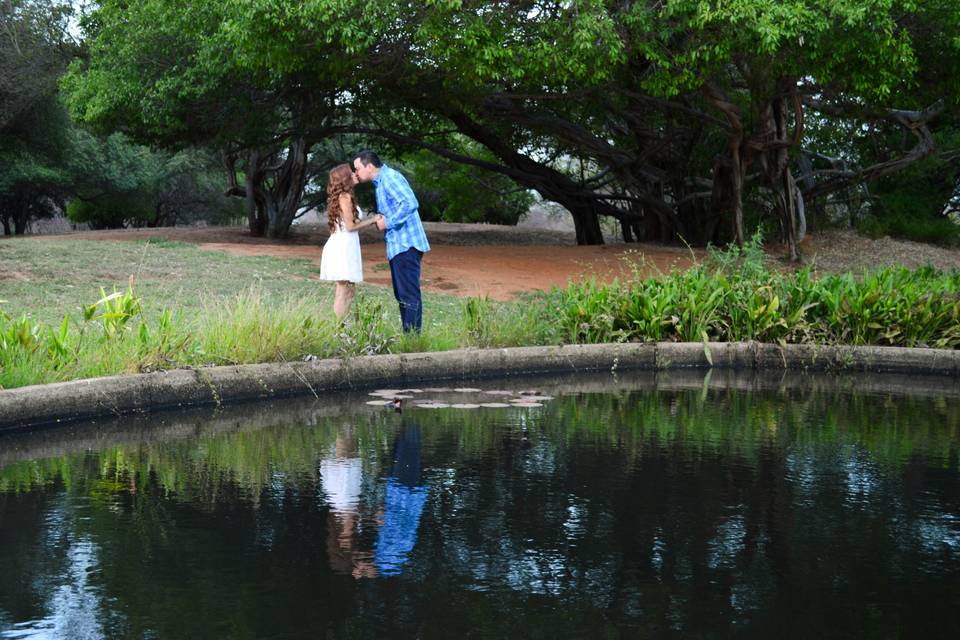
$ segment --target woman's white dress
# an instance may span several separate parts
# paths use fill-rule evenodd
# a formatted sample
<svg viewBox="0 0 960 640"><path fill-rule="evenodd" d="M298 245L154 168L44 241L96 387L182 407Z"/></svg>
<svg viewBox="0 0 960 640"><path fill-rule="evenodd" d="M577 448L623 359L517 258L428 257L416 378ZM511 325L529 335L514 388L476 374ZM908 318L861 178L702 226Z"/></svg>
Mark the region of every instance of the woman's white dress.
<svg viewBox="0 0 960 640"><path fill-rule="evenodd" d="M356 283L363 281L363 274L359 235L357 231L349 231L344 228L341 220L323 247L320 268L320 279L332 281L348 281ZM358 208L358 215L362 217L362 212Z"/></svg>

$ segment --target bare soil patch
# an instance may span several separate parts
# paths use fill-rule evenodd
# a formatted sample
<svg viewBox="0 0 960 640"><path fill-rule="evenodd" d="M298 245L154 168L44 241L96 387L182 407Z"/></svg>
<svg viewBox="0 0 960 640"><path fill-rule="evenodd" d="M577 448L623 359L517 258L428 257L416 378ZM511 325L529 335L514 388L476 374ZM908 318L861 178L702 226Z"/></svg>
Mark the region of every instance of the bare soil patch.
<svg viewBox="0 0 960 640"><path fill-rule="evenodd" d="M647 243L576 246L574 236L568 232L479 224L424 223L432 248L423 261L423 289L461 296L485 296L501 300L512 299L521 293L564 285L569 281L595 277L599 282L636 274L644 276L686 268L706 254L701 250ZM873 240L848 231L832 231L807 238L801 247L806 262L812 262L820 273L851 271L855 273L882 266L900 264L913 268L930 263L941 269L960 269L960 250L885 238ZM198 244L201 248L241 255L264 255L306 258L319 267L320 250L328 235L325 226L304 225L295 227L290 238L282 240L251 237L244 227L185 227L69 233L69 237L81 239L142 240L151 237ZM383 239L374 229L361 232L365 282L388 287L391 283ZM771 248L772 258L784 254L780 248Z"/></svg>
<svg viewBox="0 0 960 640"><path fill-rule="evenodd" d="M19 271L13 271L9 272L0 272L0 281L31 281L31 274L27 272Z"/></svg>

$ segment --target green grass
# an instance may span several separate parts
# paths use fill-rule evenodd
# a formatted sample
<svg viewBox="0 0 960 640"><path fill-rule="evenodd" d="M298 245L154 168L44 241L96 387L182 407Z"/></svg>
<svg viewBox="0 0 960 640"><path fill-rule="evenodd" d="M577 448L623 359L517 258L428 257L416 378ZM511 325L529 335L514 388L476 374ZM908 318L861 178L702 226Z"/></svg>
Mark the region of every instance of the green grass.
<svg viewBox="0 0 960 640"><path fill-rule="evenodd" d="M48 323L59 322L64 313L78 313L79 305L91 303L98 298L100 289L126 288L129 277L133 274L138 293L147 303L147 317L158 314L164 306L174 307L189 315L202 312L209 306L234 297L252 285L260 286L267 297L316 299L320 306L332 305L332 287L309 278L317 273L308 260L233 256L223 252L203 250L186 243L154 240L138 242L73 240L29 238L0 241L0 273L23 272L25 280L0 280L0 299L8 301L1 306L9 315L18 316L24 313L35 320Z"/></svg>
<svg viewBox="0 0 960 640"><path fill-rule="evenodd" d="M316 279L317 269L308 259L236 256L164 239L135 242L19 238L0 242L0 308L0 388L172 367L303 359L308 354L324 357L358 354L453 349L474 343L474 335L463 323L463 300L448 295L424 293L424 333L418 336L402 335L396 302L389 288L361 284L350 322L344 327L335 321L332 309L334 285ZM537 338L518 310L523 305L483 303L492 307L485 322L499 325L497 344L504 346L533 343ZM126 309L115 308L119 300L96 303L114 291L130 293L131 276L133 285Z"/></svg>
<svg viewBox="0 0 960 640"><path fill-rule="evenodd" d="M758 341L780 343L884 345L953 348L960 346L960 272L942 273L932 269L883 269L854 278L851 274L816 277L809 269L787 274L768 268L758 237L744 249L713 253L704 264L650 279L635 276L609 284L585 282L508 302L425 293L423 334L402 334L396 303L389 289L362 284L348 323L340 326L332 315L333 285L315 280L316 269L309 260L234 256L172 241L131 242L19 239L0 241L0 245L0 388L186 366L301 360L308 353L319 357L529 345L631 341Z"/></svg>

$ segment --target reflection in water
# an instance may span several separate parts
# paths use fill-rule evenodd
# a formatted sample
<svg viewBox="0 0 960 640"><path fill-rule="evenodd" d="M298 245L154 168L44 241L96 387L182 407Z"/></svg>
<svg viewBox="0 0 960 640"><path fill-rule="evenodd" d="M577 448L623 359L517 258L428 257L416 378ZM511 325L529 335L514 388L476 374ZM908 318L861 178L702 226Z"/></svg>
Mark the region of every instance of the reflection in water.
<svg viewBox="0 0 960 640"><path fill-rule="evenodd" d="M327 549L331 567L337 572L359 577L374 577L376 572L371 553L358 549L358 531L360 499L362 487L362 461L358 453L356 439L350 427L346 426L337 433L331 456L323 459L319 466L323 492L329 507L329 527L327 533Z"/></svg>
<svg viewBox="0 0 960 640"><path fill-rule="evenodd" d="M53 506L47 523L45 544L53 554L63 554L63 564L58 575L50 584L49 598L44 604L45 615L40 619L17 622L8 629L0 631L0 638L9 639L70 638L80 640L92 640L104 637L103 629L98 619L101 608L99 589L91 583L91 577L96 575L98 568L97 548L87 535L75 539L67 524L67 506L62 502Z"/></svg>
<svg viewBox="0 0 960 640"><path fill-rule="evenodd" d="M373 550L362 548L361 536L364 523L372 522L361 514L363 483L363 465L352 430L348 425L338 432L330 456L323 459L319 466L324 498L329 508L330 526L327 535L327 548L331 566L337 572L359 578L400 575L416 543L419 523L428 495L428 489L422 478L421 461L421 429L419 424L404 419L394 439L390 475L385 478L383 500L372 521L376 523L378 534Z"/></svg>
<svg viewBox="0 0 960 640"><path fill-rule="evenodd" d="M235 637L653 637L658 636L933 637L950 635L960 602L960 403L898 396L843 393L684 388L656 390L640 385L615 392L562 394L544 408L465 411L409 408L402 414L364 409L321 417L274 411L270 422L237 425L236 419L170 427L171 438L125 436L122 444L91 451L92 437L77 450L22 458L0 467L0 633L3 637L212 638Z"/></svg>
<svg viewBox="0 0 960 640"><path fill-rule="evenodd" d="M428 491L421 477L421 429L419 425L405 420L394 442L391 475L387 478L383 520L376 545L375 562L380 573L385 576L395 576L400 574L417 540L417 531Z"/></svg>

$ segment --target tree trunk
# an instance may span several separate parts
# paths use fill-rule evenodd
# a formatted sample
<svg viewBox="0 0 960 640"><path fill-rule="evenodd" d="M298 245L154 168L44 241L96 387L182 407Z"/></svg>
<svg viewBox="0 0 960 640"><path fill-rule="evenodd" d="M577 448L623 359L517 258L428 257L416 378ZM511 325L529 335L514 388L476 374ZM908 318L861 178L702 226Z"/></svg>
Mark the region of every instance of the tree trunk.
<svg viewBox="0 0 960 640"><path fill-rule="evenodd" d="M29 204L21 203L14 211L13 222L15 235L25 235L30 219L31 213Z"/></svg>
<svg viewBox="0 0 960 640"><path fill-rule="evenodd" d="M248 220L248 226L251 236L260 238L264 235L266 227L266 219L258 200L259 183L263 178L263 174L260 168L262 160L259 150L254 150L249 153L245 181L245 204Z"/></svg>
<svg viewBox="0 0 960 640"><path fill-rule="evenodd" d="M743 214L742 200L743 196L744 168L741 156L742 136L730 141L731 169L731 194L733 218L733 231L734 240L738 246L742 247L744 243Z"/></svg>
<svg viewBox="0 0 960 640"><path fill-rule="evenodd" d="M728 133L727 146L731 163L730 184L731 190L730 197L733 216L733 231L734 239L738 246L743 246L744 240L742 199L745 170L749 163L749 159L744 157L744 131L741 110L716 86L707 82L704 86L704 93L709 101L724 114L730 127ZM716 171L714 177L715 182L718 177Z"/></svg>
<svg viewBox="0 0 960 640"><path fill-rule="evenodd" d="M796 198L797 226L797 243L801 243L805 237L807 228L805 204L801 190L794 179L793 184L794 191Z"/></svg>
<svg viewBox="0 0 960 640"><path fill-rule="evenodd" d="M581 205L571 211L574 222L577 241L577 245L601 245L605 243L599 223L599 219L594 208L591 204Z"/></svg>
<svg viewBox="0 0 960 640"><path fill-rule="evenodd" d="M292 223L297 214L302 196L306 178L307 157L310 144L304 137L300 136L292 141L287 151L286 159L278 170L270 200L272 206L268 208L266 235L271 238L282 238L287 237Z"/></svg>
<svg viewBox="0 0 960 640"><path fill-rule="evenodd" d="M568 210L572 214L578 245L604 245L598 214L613 215L621 213L613 207L595 198L585 196L584 189L567 176L520 153L490 130L477 123L463 112L446 114L462 133L483 145L512 171L504 172L522 186L536 190L544 199L556 202Z"/></svg>
<svg viewBox="0 0 960 640"><path fill-rule="evenodd" d="M796 184L789 167L789 149L794 143L789 140L787 128L788 110L785 92L769 102L760 119L766 126L763 138L767 139L766 148L760 157L768 183L774 195L773 201L780 223L783 239L787 246L789 259L794 262L800 259L797 245ZM802 125L802 117L798 112L797 121L796 142L799 142L799 132ZM780 83L783 90L789 90L789 83L785 80Z"/></svg>

